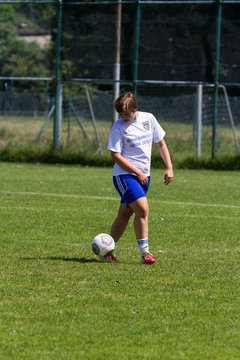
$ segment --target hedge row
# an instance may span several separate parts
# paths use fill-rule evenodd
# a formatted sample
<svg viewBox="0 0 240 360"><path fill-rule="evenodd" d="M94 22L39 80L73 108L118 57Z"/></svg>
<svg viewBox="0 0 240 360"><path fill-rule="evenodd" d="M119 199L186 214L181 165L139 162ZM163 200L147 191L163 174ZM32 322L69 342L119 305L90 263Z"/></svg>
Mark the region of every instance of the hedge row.
<svg viewBox="0 0 240 360"><path fill-rule="evenodd" d="M49 147L40 148L35 146L8 146L0 150L0 161L11 162L41 163L56 164L76 164L84 166L94 166L109 167L113 165L112 160L108 152L101 153L85 152L75 148L56 149ZM173 159L174 168L199 169L228 170L240 170L240 155L235 155L237 156L221 157L212 159L189 157L183 160L177 160ZM154 154L152 157L152 168L163 168L164 164L158 155Z"/></svg>

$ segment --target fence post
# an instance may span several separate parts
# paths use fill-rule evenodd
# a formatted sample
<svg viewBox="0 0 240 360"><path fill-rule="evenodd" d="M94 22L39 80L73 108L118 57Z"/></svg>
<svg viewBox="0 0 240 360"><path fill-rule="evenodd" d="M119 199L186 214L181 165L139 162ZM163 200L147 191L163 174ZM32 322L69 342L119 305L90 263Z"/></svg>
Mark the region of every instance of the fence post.
<svg viewBox="0 0 240 360"><path fill-rule="evenodd" d="M119 97L120 91L120 84L121 74L120 76L121 68L121 56L120 58L121 50L121 29L122 9L122 0L118 0L117 6L116 25L116 51L115 55L114 74L114 101ZM114 109L114 122L118 119L118 115L116 111Z"/></svg>
<svg viewBox="0 0 240 360"><path fill-rule="evenodd" d="M135 96L137 96L138 91L137 86L138 75L139 61L139 47L140 29L141 11L141 4L139 0L137 0L137 10L136 17L135 42L135 50L134 69L134 74L133 91Z"/></svg>
<svg viewBox="0 0 240 360"><path fill-rule="evenodd" d="M55 108L54 119L53 140L53 144L55 148L58 148L61 144L61 134L62 112L62 95L61 74L60 70L61 54L61 47L62 25L62 0L58 0L57 7L57 34L56 57L56 70L55 74L56 78L55 89Z"/></svg>
<svg viewBox="0 0 240 360"><path fill-rule="evenodd" d="M203 90L203 85L201 84L199 84L197 88L197 130L197 157L200 158L202 154L201 148L202 140L202 116Z"/></svg>
<svg viewBox="0 0 240 360"><path fill-rule="evenodd" d="M219 79L219 71L220 53L220 49L221 43L220 45L221 35L221 29L222 7L222 0L216 0L217 2L217 21L216 42L216 52L215 69L215 73L214 94L214 111L213 115L212 136L212 158L216 157L215 156L216 146L216 135L218 119L218 101Z"/></svg>

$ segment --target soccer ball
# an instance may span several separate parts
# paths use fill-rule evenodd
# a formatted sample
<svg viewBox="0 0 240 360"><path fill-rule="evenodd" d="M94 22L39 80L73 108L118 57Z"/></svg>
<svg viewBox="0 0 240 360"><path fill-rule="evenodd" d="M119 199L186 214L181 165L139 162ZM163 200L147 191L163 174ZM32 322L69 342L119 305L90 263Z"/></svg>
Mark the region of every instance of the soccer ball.
<svg viewBox="0 0 240 360"><path fill-rule="evenodd" d="M109 254L113 251L115 247L115 243L113 238L108 234L101 233L94 237L92 241L92 249L95 254L99 256L104 256Z"/></svg>

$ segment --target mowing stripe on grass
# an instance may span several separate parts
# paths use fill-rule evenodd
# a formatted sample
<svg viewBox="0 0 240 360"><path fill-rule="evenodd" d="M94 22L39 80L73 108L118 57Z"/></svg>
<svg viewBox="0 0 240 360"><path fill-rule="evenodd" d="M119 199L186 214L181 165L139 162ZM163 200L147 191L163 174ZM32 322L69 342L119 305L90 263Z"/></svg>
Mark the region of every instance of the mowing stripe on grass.
<svg viewBox="0 0 240 360"><path fill-rule="evenodd" d="M61 193L52 193L30 192L18 192L2 191L4 192L0 192L0 194L10 195L25 196L37 196L52 197L73 198L79 199L98 200L102 200L119 201L119 198L115 197L96 196L86 195L65 194ZM220 208L239 209L240 209L240 205L220 204L211 204L207 203L176 201L166 201L150 199L150 202L156 203L169 204L177 205L182 206L196 206Z"/></svg>
<svg viewBox="0 0 240 360"><path fill-rule="evenodd" d="M37 207L17 206L0 206L0 210L14 210L25 211L42 212L46 212L46 211L58 213L65 212L79 212L79 208L74 209L72 208L57 208L43 207L41 208ZM172 214L170 215L172 216L165 216L164 214L164 218L161 218L162 221L169 218L195 218L199 219L200 218L204 219L209 218L209 215L204 216L204 215L183 214L180 215ZM211 219L217 219L228 220L230 219L239 220L239 216L230 216L222 215L224 216L218 215L211 215ZM151 217L152 216L156 216L158 217L160 215L152 213ZM93 211L92 209L92 213L94 213L94 209ZM98 213L98 210L95 212Z"/></svg>

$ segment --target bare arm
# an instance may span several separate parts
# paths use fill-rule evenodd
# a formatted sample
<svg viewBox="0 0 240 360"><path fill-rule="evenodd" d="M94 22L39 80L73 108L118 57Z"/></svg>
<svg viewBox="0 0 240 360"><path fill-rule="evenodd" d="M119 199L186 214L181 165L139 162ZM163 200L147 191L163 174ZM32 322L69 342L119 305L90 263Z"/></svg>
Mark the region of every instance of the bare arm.
<svg viewBox="0 0 240 360"><path fill-rule="evenodd" d="M158 148L160 154L166 166L166 169L164 179L164 183L167 185L173 181L173 168L169 151L165 141L164 140L164 139L162 140L156 144Z"/></svg>
<svg viewBox="0 0 240 360"><path fill-rule="evenodd" d="M146 184L148 181L148 177L140 171L137 167L132 164L120 154L121 153L111 151L111 155L114 162L120 166L125 170L133 174L135 174L142 185Z"/></svg>

